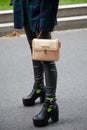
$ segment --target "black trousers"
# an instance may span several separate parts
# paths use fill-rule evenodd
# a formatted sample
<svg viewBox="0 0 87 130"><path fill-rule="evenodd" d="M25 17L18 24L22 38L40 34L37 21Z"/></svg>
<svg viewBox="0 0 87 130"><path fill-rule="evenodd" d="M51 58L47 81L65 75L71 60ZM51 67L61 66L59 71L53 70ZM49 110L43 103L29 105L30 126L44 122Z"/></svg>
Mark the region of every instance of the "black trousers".
<svg viewBox="0 0 87 130"><path fill-rule="evenodd" d="M32 60L34 73L35 87L37 86L37 88L39 83L43 82L44 78L43 73L45 73L46 88L46 98L51 97L55 98L56 96L57 81L57 71L55 63L56 62L42 61L43 62L39 61ZM25 20L24 27L28 42L30 46L31 52L32 52L32 42L33 38L36 38L38 34L37 34L33 32L32 31L30 28L30 27L27 21L27 17L25 13Z"/></svg>

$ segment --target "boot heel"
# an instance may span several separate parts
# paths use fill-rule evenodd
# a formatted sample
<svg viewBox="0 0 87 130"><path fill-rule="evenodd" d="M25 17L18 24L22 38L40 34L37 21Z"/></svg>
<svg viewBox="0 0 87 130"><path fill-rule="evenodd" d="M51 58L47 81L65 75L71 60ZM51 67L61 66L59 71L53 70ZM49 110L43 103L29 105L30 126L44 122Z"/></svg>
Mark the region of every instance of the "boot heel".
<svg viewBox="0 0 87 130"><path fill-rule="evenodd" d="M43 103L45 99L45 95L41 95L43 96L40 96L40 103Z"/></svg>
<svg viewBox="0 0 87 130"><path fill-rule="evenodd" d="M40 98L40 103L43 103L45 99L45 90L43 88L42 91Z"/></svg>
<svg viewBox="0 0 87 130"><path fill-rule="evenodd" d="M59 109L58 108L54 108L52 112L51 120L54 122L60 121L59 120Z"/></svg>

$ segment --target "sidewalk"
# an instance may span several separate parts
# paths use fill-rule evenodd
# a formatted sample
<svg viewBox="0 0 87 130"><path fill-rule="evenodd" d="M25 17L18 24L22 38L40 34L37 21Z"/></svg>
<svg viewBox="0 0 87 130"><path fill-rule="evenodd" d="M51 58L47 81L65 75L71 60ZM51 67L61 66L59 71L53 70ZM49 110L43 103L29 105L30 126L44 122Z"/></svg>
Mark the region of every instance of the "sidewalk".
<svg viewBox="0 0 87 130"><path fill-rule="evenodd" d="M85 29L72 30L64 31L60 31L58 32L56 31L52 34L54 38L59 38L62 44L61 49L61 56L60 60L56 64L58 71L57 95L57 103L59 104L60 116L60 120L59 122L54 124L50 123L49 126L44 127L39 129L48 130L87 130L87 76L87 28ZM32 68L31 55L29 47L27 40L25 36L20 36L22 37L8 38L0 38L0 130L39 130L33 126L32 117L39 112L42 106L37 102L35 106L33 107L24 107L22 104L22 97L28 95L30 92L32 88L33 78L33 72Z"/></svg>

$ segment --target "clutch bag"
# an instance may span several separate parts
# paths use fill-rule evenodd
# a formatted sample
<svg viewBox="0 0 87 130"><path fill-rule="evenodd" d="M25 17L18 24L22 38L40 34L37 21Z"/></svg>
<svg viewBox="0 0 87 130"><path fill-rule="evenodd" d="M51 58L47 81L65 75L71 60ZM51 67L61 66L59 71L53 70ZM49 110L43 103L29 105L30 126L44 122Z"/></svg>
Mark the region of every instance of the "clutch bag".
<svg viewBox="0 0 87 130"><path fill-rule="evenodd" d="M58 61L58 60L60 56L60 50L61 44L59 40L57 39L38 39L36 38L32 40L32 58L33 60L46 61Z"/></svg>

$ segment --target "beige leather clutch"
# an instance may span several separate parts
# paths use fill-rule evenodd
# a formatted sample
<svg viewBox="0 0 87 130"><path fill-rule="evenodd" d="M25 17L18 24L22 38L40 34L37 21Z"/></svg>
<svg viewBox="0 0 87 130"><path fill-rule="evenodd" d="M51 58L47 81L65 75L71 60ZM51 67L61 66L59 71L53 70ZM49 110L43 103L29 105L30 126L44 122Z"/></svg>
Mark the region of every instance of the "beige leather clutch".
<svg viewBox="0 0 87 130"><path fill-rule="evenodd" d="M57 39L35 39L37 38L33 39L32 44L32 58L33 60L48 61L57 61L59 59L60 55L60 50L61 44L59 40Z"/></svg>

